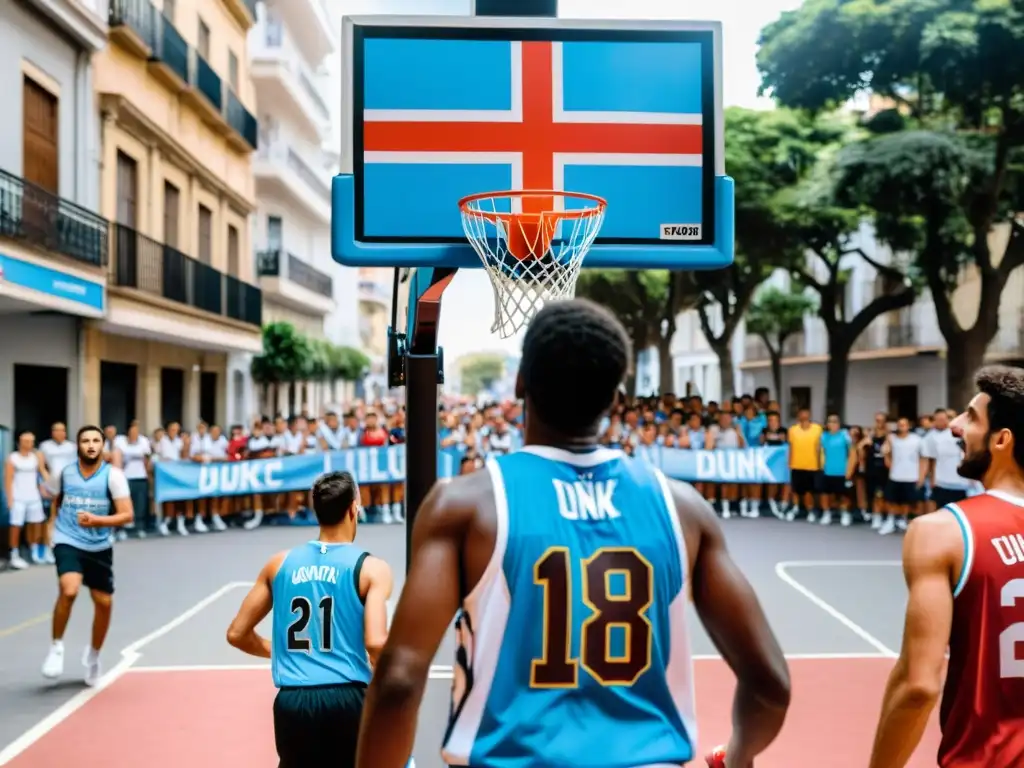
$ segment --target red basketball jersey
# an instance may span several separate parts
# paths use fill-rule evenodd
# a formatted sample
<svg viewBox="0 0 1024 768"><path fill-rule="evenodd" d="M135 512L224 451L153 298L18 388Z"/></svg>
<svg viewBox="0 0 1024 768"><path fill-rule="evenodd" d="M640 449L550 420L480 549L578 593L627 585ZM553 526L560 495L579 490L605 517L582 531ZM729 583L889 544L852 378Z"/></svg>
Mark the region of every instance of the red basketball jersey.
<svg viewBox="0 0 1024 768"><path fill-rule="evenodd" d="M949 507L962 527L965 544L965 559L961 578L956 587L947 678L940 708L942 735L938 764L944 768L1021 768L1024 764L1024 499L998 492L990 492Z"/></svg>

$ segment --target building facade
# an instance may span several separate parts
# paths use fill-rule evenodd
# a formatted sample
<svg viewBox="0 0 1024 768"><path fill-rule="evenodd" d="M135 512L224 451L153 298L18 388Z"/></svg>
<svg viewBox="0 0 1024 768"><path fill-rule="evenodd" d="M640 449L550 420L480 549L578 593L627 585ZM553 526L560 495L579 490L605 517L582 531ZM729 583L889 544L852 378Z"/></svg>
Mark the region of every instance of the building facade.
<svg viewBox="0 0 1024 768"><path fill-rule="evenodd" d="M86 327L84 418L124 428L135 417L148 429L175 420L191 426L200 419L221 423L243 410L248 374L228 364L232 355L259 352L262 306L254 269L249 219L256 206L250 157L257 146L258 129L247 52L247 33L256 21L256 0L110 0L110 45L94 58L96 96L101 118L102 142L100 212L112 222L107 316Z"/></svg>
<svg viewBox="0 0 1024 768"><path fill-rule="evenodd" d="M101 318L107 310L106 266L109 260L107 223L98 215L99 125L94 102L92 56L107 43L106 4L93 0L28 0L0 3L0 86L6 95L7 118L0 125L0 427L46 435L53 421L80 423L87 354L84 342L88 318Z"/></svg>
<svg viewBox="0 0 1024 768"><path fill-rule="evenodd" d="M857 340L850 355L844 419L851 424L870 424L876 412L882 411L893 417L916 417L940 407L962 407L966 404L947 403L946 364L945 342L937 324L934 305L927 292L922 293L911 307L878 317ZM772 394L778 398L785 414L792 415L801 406L808 406L816 418L824 418L828 337L823 323L817 316L805 318L803 332L787 339L782 360L782 392ZM1000 308L1000 331L988 348L987 360L1020 363L1024 358L1024 269L1013 272L1003 293ZM844 298L846 317L851 318L885 290L884 281L864 259L852 254L842 266L848 275ZM768 353L761 340L741 330L736 334L742 340L741 389L748 393L760 385L774 389ZM968 268L961 277L960 285L953 295L954 309L962 325L970 327L977 316L980 288L976 273ZM875 241L867 227L858 236L858 245L881 263L891 263L893 255ZM1002 254L1009 228L992 233L993 253ZM788 277L780 272L771 279L784 288Z"/></svg>

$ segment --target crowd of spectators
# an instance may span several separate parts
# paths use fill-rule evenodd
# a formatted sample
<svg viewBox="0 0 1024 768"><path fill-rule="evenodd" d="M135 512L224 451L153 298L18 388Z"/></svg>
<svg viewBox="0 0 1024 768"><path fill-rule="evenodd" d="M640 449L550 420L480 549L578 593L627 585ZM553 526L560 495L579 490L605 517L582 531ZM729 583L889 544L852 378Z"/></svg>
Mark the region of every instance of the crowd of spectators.
<svg viewBox="0 0 1024 768"><path fill-rule="evenodd" d="M668 393L652 397L622 398L601 426L600 443L632 454L646 446L686 449L724 450L763 446L789 446L790 483L695 483L723 517L757 517L766 511L786 521L802 520L828 525L836 521L846 527L862 520L884 535L905 528L909 515L922 513L972 490L956 473L961 447L948 428L951 415L945 408L912 421L879 413L872 426L843 425L834 413L822 423L812 421L808 408L797 409L795 421L786 419L766 388L722 403ZM379 447L405 443L405 409L398 401L388 399L371 403L359 402L316 416L307 412L291 417L263 417L228 427L200 422L190 431L173 422L146 435L136 421L122 434L115 426L106 426L106 457L126 471L136 512L136 523L119 536L193 535L239 527L252 531L273 514L292 519L305 515L306 493L296 492L203 498L157 505L153 501L154 466L160 461L227 462L371 446ZM460 474L479 470L488 455L508 453L523 444L523 406L518 402L480 403L463 398L445 398L439 407L439 445L457 453ZM360 489L366 520L399 525L405 518L403 483L366 484ZM55 424L43 443L40 461L51 478L76 456L64 424ZM36 435L18 434L14 453L36 452ZM31 548L29 562L46 560L46 550ZM6 471L4 490L10 499L12 470Z"/></svg>

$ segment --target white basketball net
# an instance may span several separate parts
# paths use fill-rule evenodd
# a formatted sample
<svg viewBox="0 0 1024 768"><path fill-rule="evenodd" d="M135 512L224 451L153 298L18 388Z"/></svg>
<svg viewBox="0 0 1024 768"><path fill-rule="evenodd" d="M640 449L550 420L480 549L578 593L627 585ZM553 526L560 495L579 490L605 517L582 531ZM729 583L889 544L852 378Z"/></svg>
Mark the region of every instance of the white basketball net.
<svg viewBox="0 0 1024 768"><path fill-rule="evenodd" d="M582 263L604 220L605 203L577 197L570 193L546 193L514 192L497 194L467 202L461 208L464 233L479 256L490 278L495 298L495 314L491 330L504 339L513 336L524 327L545 302L573 298ZM553 200L555 210L541 213L530 218L519 218L514 215L521 212L523 198L542 197ZM576 203L569 214L563 213L567 199Z"/></svg>

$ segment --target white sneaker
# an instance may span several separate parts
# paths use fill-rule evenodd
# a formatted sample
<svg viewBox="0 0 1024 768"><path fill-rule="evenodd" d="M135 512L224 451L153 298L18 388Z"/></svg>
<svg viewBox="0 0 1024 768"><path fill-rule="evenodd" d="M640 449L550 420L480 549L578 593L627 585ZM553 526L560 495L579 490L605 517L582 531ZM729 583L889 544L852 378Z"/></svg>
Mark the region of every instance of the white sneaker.
<svg viewBox="0 0 1024 768"><path fill-rule="evenodd" d="M52 644L42 667L42 675L48 679L57 679L63 674L64 668L64 647L62 642L56 642Z"/></svg>
<svg viewBox="0 0 1024 768"><path fill-rule="evenodd" d="M896 528L895 522L890 518L883 522L881 526L878 530L879 535L889 535L895 532Z"/></svg>
<svg viewBox="0 0 1024 768"><path fill-rule="evenodd" d="M209 531L209 529L201 516L196 516L194 519L193 529L195 533L205 533Z"/></svg>
<svg viewBox="0 0 1024 768"><path fill-rule="evenodd" d="M96 685L102 675L102 668L98 652L87 646L83 654L83 665L86 669L85 676L85 681L86 685L91 687Z"/></svg>
<svg viewBox="0 0 1024 768"><path fill-rule="evenodd" d="M797 514L795 509L791 509L785 513L785 520L788 522L793 522L795 519Z"/></svg>
<svg viewBox="0 0 1024 768"><path fill-rule="evenodd" d="M176 533L181 536L188 536L189 533L186 527L185 520L183 517L177 517L176 520Z"/></svg>
<svg viewBox="0 0 1024 768"><path fill-rule="evenodd" d="M243 528L250 531L256 529L261 525L263 518L263 514L262 510L256 510L251 518L244 523Z"/></svg>
<svg viewBox="0 0 1024 768"><path fill-rule="evenodd" d="M381 510L381 523L386 525L390 525L394 522L389 508L384 506Z"/></svg>
<svg viewBox="0 0 1024 768"><path fill-rule="evenodd" d="M212 526L215 531L225 531L228 527L219 514L216 514L211 517L211 522Z"/></svg>
<svg viewBox="0 0 1024 768"><path fill-rule="evenodd" d="M721 517L724 519L730 519L732 516L731 510L728 508L724 508L721 513Z"/></svg>
<svg viewBox="0 0 1024 768"><path fill-rule="evenodd" d="M47 546L45 549L43 559L44 563L52 565L56 563L55 557L53 553L52 547Z"/></svg>
<svg viewBox="0 0 1024 768"><path fill-rule="evenodd" d="M21 570L29 568L30 564L24 559L19 550L13 550L10 555L8 566L10 569Z"/></svg>
<svg viewBox="0 0 1024 768"><path fill-rule="evenodd" d="M30 559L31 563L35 565L39 565L43 564L44 560L43 556L40 553L35 544L30 547Z"/></svg>
<svg viewBox="0 0 1024 768"><path fill-rule="evenodd" d="M881 514L877 513L873 513L871 517L871 526L872 530L878 530L882 527L883 523L883 519Z"/></svg>
<svg viewBox="0 0 1024 768"><path fill-rule="evenodd" d="M402 511L401 505L396 503L392 505L392 518L396 524L401 524L405 522L404 515Z"/></svg>
<svg viewBox="0 0 1024 768"><path fill-rule="evenodd" d="M157 531L160 536L165 537L170 535L170 531L167 523L165 520L161 520L157 527Z"/></svg>
<svg viewBox="0 0 1024 768"><path fill-rule="evenodd" d="M905 517L901 517L896 520L896 526L898 530L903 531L907 531L909 524L909 520Z"/></svg>
<svg viewBox="0 0 1024 768"><path fill-rule="evenodd" d="M748 516L751 519L760 517L760 510L759 506L752 506L749 511Z"/></svg>
<svg viewBox="0 0 1024 768"><path fill-rule="evenodd" d="M853 519L852 515L849 511L845 511L841 513L840 522L841 527L849 527L852 525Z"/></svg>
<svg viewBox="0 0 1024 768"><path fill-rule="evenodd" d="M115 535L116 540L122 542L127 540L128 536L127 531L123 529L119 529Z"/></svg>
<svg viewBox="0 0 1024 768"><path fill-rule="evenodd" d="M831 511L827 511L822 514L820 521L821 526L828 526L832 524L833 518Z"/></svg>
<svg viewBox="0 0 1024 768"><path fill-rule="evenodd" d="M809 511L807 515L806 521L809 523L815 523L817 520L817 514L813 511Z"/></svg>

